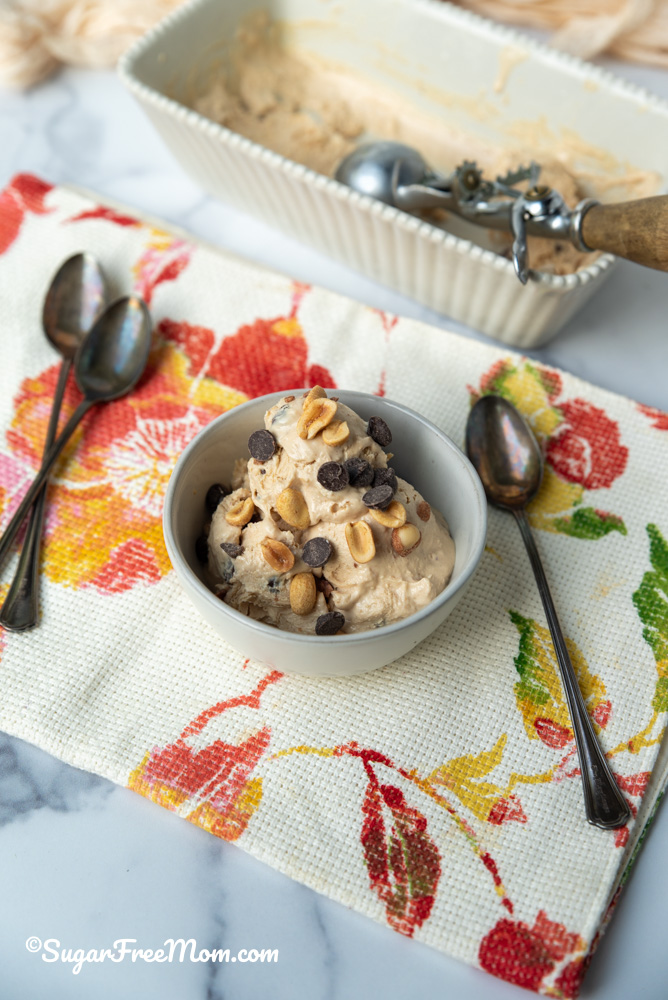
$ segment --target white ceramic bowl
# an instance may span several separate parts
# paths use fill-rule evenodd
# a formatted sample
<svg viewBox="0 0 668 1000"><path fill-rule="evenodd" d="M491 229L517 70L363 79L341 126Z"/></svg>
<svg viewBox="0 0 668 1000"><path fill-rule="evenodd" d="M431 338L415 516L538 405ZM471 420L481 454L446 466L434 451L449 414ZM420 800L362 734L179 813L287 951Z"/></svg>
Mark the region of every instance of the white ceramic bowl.
<svg viewBox="0 0 668 1000"><path fill-rule="evenodd" d="M163 530L169 557L184 589L201 615L227 642L244 655L288 673L315 675L354 675L378 668L404 655L441 624L459 602L479 562L485 545L487 506L482 484L468 459L442 431L415 412L395 402L364 393L337 390L340 400L364 418L381 415L392 429L393 467L445 516L455 543L456 557L452 578L443 592L425 608L405 620L367 632L328 637L290 633L253 620L222 602L207 587L194 548L206 517L204 499L209 486L215 481L229 481L235 459L246 454L249 434L263 425L264 412L285 394L305 391L286 388L285 392L263 396L228 411L199 432L180 457L169 482L163 511Z"/></svg>
<svg viewBox="0 0 668 1000"><path fill-rule="evenodd" d="M123 55L118 66L120 78L141 104L177 160L204 190L422 304L516 347L529 348L547 342L601 285L615 263L611 255L600 255L571 275L546 275L522 287L509 261L485 246L485 229L461 224L456 235L374 200L203 117L192 108L193 97L202 93L228 63L241 23L256 7L245 0L188 0ZM566 133L575 139L574 169L582 175L605 161L611 174L624 164L658 174L658 193L668 188L668 168L662 136L668 126L668 103L594 65L549 48L513 30L436 0L264 0L261 6L279 23L287 42L317 58L372 81L444 125L502 149L522 135L534 145L542 140L553 156ZM531 154L540 160L544 153L532 147ZM617 192L601 199L624 200Z"/></svg>

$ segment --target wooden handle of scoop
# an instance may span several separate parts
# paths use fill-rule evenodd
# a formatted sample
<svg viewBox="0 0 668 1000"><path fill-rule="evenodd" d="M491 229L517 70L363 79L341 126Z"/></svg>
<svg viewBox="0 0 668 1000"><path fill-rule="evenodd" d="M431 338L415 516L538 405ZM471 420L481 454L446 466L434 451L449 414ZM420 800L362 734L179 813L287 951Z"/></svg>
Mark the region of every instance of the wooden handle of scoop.
<svg viewBox="0 0 668 1000"><path fill-rule="evenodd" d="M582 240L589 249L608 252L654 269L668 271L668 194L617 204L593 206L586 211L582 220L581 231Z"/></svg>

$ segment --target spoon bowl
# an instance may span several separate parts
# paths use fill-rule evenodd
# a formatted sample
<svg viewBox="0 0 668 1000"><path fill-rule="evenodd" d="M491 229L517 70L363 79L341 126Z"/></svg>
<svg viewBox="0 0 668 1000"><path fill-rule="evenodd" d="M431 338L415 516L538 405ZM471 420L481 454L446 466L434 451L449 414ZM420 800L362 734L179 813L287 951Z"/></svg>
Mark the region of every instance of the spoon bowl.
<svg viewBox="0 0 668 1000"><path fill-rule="evenodd" d="M80 347L75 360L75 378L78 386L85 398L91 402L111 401L129 392L137 382L145 368L151 344L151 324L150 315L144 301L136 297L124 297L113 302L95 323Z"/></svg>
<svg viewBox="0 0 668 1000"><path fill-rule="evenodd" d="M84 337L104 308L106 297L106 284L99 264L92 254L83 251L67 259L61 266L54 277L45 298L42 316L43 328L48 339L64 359L72 359Z"/></svg>
<svg viewBox="0 0 668 1000"><path fill-rule="evenodd" d="M543 461L540 447L530 427L514 406L501 396L488 395L480 398L470 412L466 432L466 445L467 451L482 480L487 497L494 505L512 510L526 506L539 491L543 474Z"/></svg>
<svg viewBox="0 0 668 1000"><path fill-rule="evenodd" d="M525 544L536 580L553 642L569 712L581 770L586 816L590 823L603 829L614 829L626 824L631 817L630 809L618 787L596 737L579 687L526 512L526 506L539 490L542 477L543 462L540 448L528 424L516 408L504 397L489 395L480 398L470 411L466 429L466 451L480 477L486 494L491 503L511 512L514 516Z"/></svg>
<svg viewBox="0 0 668 1000"><path fill-rule="evenodd" d="M423 183L429 171L421 154L413 148L401 143L390 141L377 141L361 145L341 161L335 173L335 179L356 191L374 198L392 206L396 206L395 192L397 187Z"/></svg>

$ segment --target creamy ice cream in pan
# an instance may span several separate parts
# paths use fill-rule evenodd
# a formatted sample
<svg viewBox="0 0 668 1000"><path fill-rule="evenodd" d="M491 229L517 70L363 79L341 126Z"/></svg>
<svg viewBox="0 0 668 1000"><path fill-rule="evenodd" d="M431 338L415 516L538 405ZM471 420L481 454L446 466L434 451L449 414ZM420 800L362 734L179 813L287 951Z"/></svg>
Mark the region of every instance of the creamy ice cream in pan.
<svg viewBox="0 0 668 1000"><path fill-rule="evenodd" d="M248 444L250 458L237 460L230 492L217 483L208 490L207 505L212 520L200 556L207 561L212 588L225 602L246 615L288 631L322 635L356 632L376 628L403 619L424 607L442 591L451 577L455 555L454 544L442 515L388 466L391 429L379 416L366 421L318 386L302 396L287 395L265 413L265 426L251 434Z"/></svg>

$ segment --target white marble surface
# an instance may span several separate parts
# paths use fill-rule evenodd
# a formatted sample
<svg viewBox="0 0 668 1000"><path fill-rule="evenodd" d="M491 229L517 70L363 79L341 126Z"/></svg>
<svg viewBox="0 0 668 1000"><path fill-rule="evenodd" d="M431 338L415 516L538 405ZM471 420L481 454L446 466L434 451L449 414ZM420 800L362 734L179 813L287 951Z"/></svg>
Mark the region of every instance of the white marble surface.
<svg viewBox="0 0 668 1000"><path fill-rule="evenodd" d="M257 998L325 1000L401 999L411 995L452 1000L507 1000L527 994L396 934L295 883L137 795L65 765L21 741L0 735L0 997L4 1000L141 998L145 1000L253 1000ZM382 308L480 336L369 282L228 207L213 203L183 174L114 74L67 71L24 95L0 93L0 187L17 171L32 171L53 182L77 184L170 221L215 244L309 282L320 284ZM533 355L647 404L668 408L668 338L665 333L668 277L623 263L615 277L551 344ZM657 819L615 917L595 957L582 994L585 1000L660 1000L668 995L665 932L668 909L668 808ZM196 938L198 948L279 948L278 964L132 963L89 965L73 976L71 964L47 964L26 950L27 937L58 938L65 949L110 947L117 938L136 938L138 947L157 948L168 938ZM668 98L668 73L609 63L618 72Z"/></svg>

